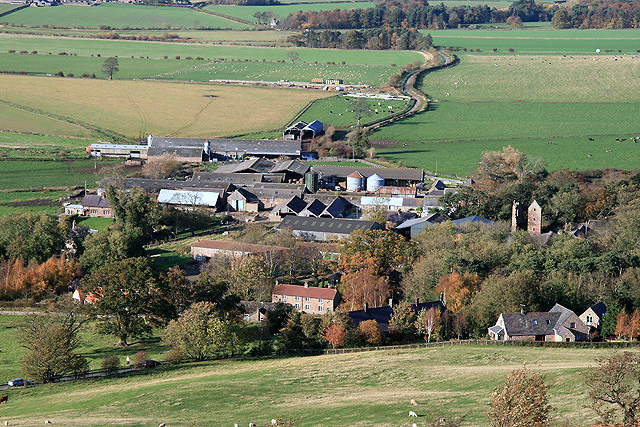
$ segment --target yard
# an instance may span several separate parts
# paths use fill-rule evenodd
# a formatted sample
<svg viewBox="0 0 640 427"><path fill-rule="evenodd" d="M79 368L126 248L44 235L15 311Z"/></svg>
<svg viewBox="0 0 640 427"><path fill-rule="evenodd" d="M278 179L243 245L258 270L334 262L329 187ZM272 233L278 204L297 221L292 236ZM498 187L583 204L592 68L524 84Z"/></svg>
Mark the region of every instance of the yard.
<svg viewBox="0 0 640 427"><path fill-rule="evenodd" d="M551 387L551 402L556 408L553 425L587 426L596 423L595 413L585 408L584 372L598 357L610 355L610 350L561 348L493 347L459 346L455 347L374 352L306 357L247 360L226 360L163 368L135 375L37 387L31 389L10 391L9 400L0 417L11 421L11 425L33 425L49 418L55 424L74 426L111 425L166 425L183 426L248 424L267 425L272 418L295 419L297 426L339 426L350 425L409 426L416 421L422 424L444 417L448 420L464 416L464 426L488 426L486 411L493 389L503 382L509 372L526 364L542 371ZM406 416L409 410L417 411L419 418L413 421ZM418 407L408 405L411 398L418 401Z"/></svg>

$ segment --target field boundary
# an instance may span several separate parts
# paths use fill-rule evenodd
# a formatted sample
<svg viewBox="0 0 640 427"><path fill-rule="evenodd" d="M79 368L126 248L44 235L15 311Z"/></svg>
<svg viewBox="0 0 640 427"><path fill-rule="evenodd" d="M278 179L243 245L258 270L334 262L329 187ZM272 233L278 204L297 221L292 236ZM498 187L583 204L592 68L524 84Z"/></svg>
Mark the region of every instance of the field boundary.
<svg viewBox="0 0 640 427"><path fill-rule="evenodd" d="M2 17L8 15L17 11L25 8L30 7L30 4L24 4L26 5L22 5L18 6L15 8L2 13L0 13L0 17Z"/></svg>
<svg viewBox="0 0 640 427"><path fill-rule="evenodd" d="M199 8L194 7L190 9L192 9L195 11L220 17L221 18L229 20L248 25L255 27L257 25L253 23L236 17L205 9L201 7Z"/></svg>

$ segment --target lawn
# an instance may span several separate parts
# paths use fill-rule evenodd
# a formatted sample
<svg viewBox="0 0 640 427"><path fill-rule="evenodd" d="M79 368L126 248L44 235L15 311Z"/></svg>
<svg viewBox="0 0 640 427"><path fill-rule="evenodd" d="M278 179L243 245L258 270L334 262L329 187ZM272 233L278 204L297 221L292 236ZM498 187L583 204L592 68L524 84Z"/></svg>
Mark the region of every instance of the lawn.
<svg viewBox="0 0 640 427"><path fill-rule="evenodd" d="M255 22L254 14L257 12L272 12L278 19L283 20L291 14L300 11L318 11L340 9L361 9L374 7L374 2L326 3L315 2L304 4L287 4L263 6L247 6L225 5L214 5L206 6L205 9L226 15L231 16L251 22Z"/></svg>
<svg viewBox="0 0 640 427"><path fill-rule="evenodd" d="M498 149L510 145L544 159L549 169L572 168L578 169L615 167L626 169L640 168L640 147L629 142L617 143L616 138L637 135L637 115L640 110L640 59L627 56L615 58L610 55L584 57L491 55L465 54L457 66L426 75L422 88L432 99L429 110L381 129L373 134L373 140L397 140L410 142L409 146L387 145L377 147L378 154L389 159L443 173L465 175L477 164L483 151ZM588 137L594 137L594 142L588 141Z"/></svg>
<svg viewBox="0 0 640 427"><path fill-rule="evenodd" d="M299 119L308 122L315 120L321 121L326 127L332 125L332 126L341 127L357 124L357 120L354 115L352 101L357 98L343 96L336 96L316 101ZM361 118L361 124L366 124L386 118L401 111L408 103L402 100L390 100L364 99L370 108L367 116Z"/></svg>
<svg viewBox="0 0 640 427"><path fill-rule="evenodd" d="M9 404L4 407L1 417L16 425L34 425L50 418L54 424L74 426L121 425L143 426L164 423L174 426L238 425L267 425L272 418L296 419L296 426L409 426L416 421L422 424L443 418L465 417L464 426L488 426L486 412L493 389L501 384L510 371L526 364L541 371L552 386L550 390L551 402L556 408L553 425L588 426L598 421L595 414L584 407L586 396L584 371L595 364L595 358L610 355L610 350L583 349L519 348L459 346L455 347L254 360L229 360L202 363L113 378L35 387L30 389L9 391ZM419 414L418 420L407 418L411 409ZM413 408L409 403L412 398L420 404Z"/></svg>
<svg viewBox="0 0 640 427"><path fill-rule="evenodd" d="M77 221L77 225L81 225L88 228L93 230L102 231L114 223L114 219L110 218L98 218L84 217L86 218L81 218Z"/></svg>
<svg viewBox="0 0 640 427"><path fill-rule="evenodd" d="M326 96L324 92L289 89L278 89L156 82L132 81L118 81L40 77L8 76L0 76L0 98L26 106L49 112L62 112L72 120L77 120L114 131L132 138L143 137L150 133L156 135L193 137L210 137L231 135L255 131L277 129L284 125L311 100ZM250 117L246 115L247 110L254 112Z"/></svg>
<svg viewBox="0 0 640 427"><path fill-rule="evenodd" d="M141 28L167 29L176 28L189 28L234 29L248 28L248 25L184 7L169 7L136 5L113 3L104 3L99 5L90 7L64 6L36 8L27 8L0 18L1 21L11 24L32 27L51 26L73 28L100 28L104 26L118 29Z"/></svg>
<svg viewBox="0 0 640 427"><path fill-rule="evenodd" d="M154 59L161 59L165 56L172 58L179 56L183 58L189 56L215 59L260 61L264 60L268 62L283 61L290 62L288 52L295 50L299 55L299 61L310 63L344 62L350 65L391 66L395 64L400 65L423 60L422 56L413 51L383 51L327 49L290 49L242 46L226 46L199 44L167 43L154 43L135 41L96 40L86 39L68 39L52 37L32 37L27 35L7 34L0 34L0 52L25 50L30 52L34 50L40 53L56 55L61 52L86 57L99 54L103 57L114 56L121 58L147 56Z"/></svg>
<svg viewBox="0 0 640 427"><path fill-rule="evenodd" d="M113 337L100 335L95 332L94 323L86 324L80 335L81 345L77 352L89 359L91 369L99 369L104 358L110 355L118 355L123 365L127 354L133 362L136 351L146 350L151 359L161 360L166 349L160 342L162 330L155 330L152 337L139 340L131 340L132 345L125 348L116 346L117 339ZM13 378L23 376L21 364L21 360L24 350L17 342L19 329L16 327L24 320L23 316L0 315L0 383L4 383ZM0 419L4 416L0 411Z"/></svg>

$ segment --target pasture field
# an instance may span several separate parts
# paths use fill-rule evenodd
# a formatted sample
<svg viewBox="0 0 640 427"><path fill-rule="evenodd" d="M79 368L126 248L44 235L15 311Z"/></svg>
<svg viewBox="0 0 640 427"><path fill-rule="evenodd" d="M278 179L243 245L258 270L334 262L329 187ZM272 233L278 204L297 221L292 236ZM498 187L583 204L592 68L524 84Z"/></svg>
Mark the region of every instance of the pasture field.
<svg viewBox="0 0 640 427"><path fill-rule="evenodd" d="M372 8L376 4L367 1L367 2L328 3L322 3L318 2L302 4L290 4L255 6L217 5L210 5L205 7L205 9L251 22L255 22L254 14L257 12L272 12L278 19L283 20L291 14L301 11L318 11L340 9L357 9Z"/></svg>
<svg viewBox="0 0 640 427"><path fill-rule="evenodd" d="M23 9L0 18L0 22L6 22L10 24L31 27L51 26L73 28L98 28L104 26L116 29L125 28L153 28L157 29L186 28L240 29L249 27L245 24L209 14L203 13L191 8L136 5L113 3L106 3L89 7L63 6Z"/></svg>
<svg viewBox="0 0 640 427"><path fill-rule="evenodd" d="M65 135L86 137L90 134L89 130L80 126L68 122L45 116L32 112L22 110L6 105L0 104L0 130L10 130L18 132L33 132L42 134ZM6 147L4 143L7 138L5 134L0 134L0 158L6 154L3 152ZM32 148L30 147L19 147L22 148Z"/></svg>
<svg viewBox="0 0 640 427"><path fill-rule="evenodd" d="M583 169L614 167L628 169L640 168L640 146L627 142L618 143L614 139L638 135L637 117L640 106L640 59L627 56L617 59L610 55L584 57L491 55L477 55L465 54L457 66L426 75L421 89L432 98L429 110L374 132L373 140L400 140L412 143L405 147L390 145L378 146L378 155L410 165L464 176L477 164L483 151L494 150L511 145L529 154L542 157L550 170L565 168ZM588 137L594 137L595 141L588 141Z"/></svg>
<svg viewBox="0 0 640 427"><path fill-rule="evenodd" d="M326 127L331 125L338 127L350 126L357 124L357 120L353 112L352 100L357 98L342 96L335 96L316 101L299 119L308 122L315 120L321 121ZM363 125L386 118L398 113L407 105L407 101L397 100L364 99L370 108L369 114L361 118L361 122ZM388 108L391 105L392 109Z"/></svg>
<svg viewBox="0 0 640 427"><path fill-rule="evenodd" d="M67 117L117 132L131 138L143 137L150 133L155 135L201 137L225 136L255 131L276 129L284 125L311 100L327 96L325 92L290 89L266 88L156 82L57 78L47 77L9 76L0 76L0 99L45 111L63 112ZM250 117L246 115L247 110L255 112Z"/></svg>
<svg viewBox="0 0 640 427"><path fill-rule="evenodd" d="M35 212L55 215L61 212L61 205L60 198L69 192L66 191L21 191L17 192L0 192L0 216L8 214L28 212ZM0 172L3 164L0 161Z"/></svg>
<svg viewBox="0 0 640 427"><path fill-rule="evenodd" d="M0 34L0 52L17 51L37 51L41 54L57 55L61 52L65 52L69 55L88 56L101 54L101 57L116 56L120 58L133 56L138 57L142 56L160 60L165 56L172 58L179 56L183 58L187 56L231 60L254 60L271 62L280 61L291 62L288 53L295 50L299 55L299 62L313 63L316 61L320 63L333 62L354 65L386 66L401 65L423 60L423 56L411 51L383 51L292 48L288 49L264 47L207 45L203 44L155 43L132 41L95 40L48 37L31 37L26 35Z"/></svg>
<svg viewBox="0 0 640 427"><path fill-rule="evenodd" d="M0 131L0 159L46 159L44 160L79 158L85 158L87 155L85 148L91 144L96 142L96 139L71 137L62 135L58 136L30 134L23 134ZM38 122L34 120L34 127L38 126ZM0 119L5 118L1 114Z"/></svg>
<svg viewBox="0 0 640 427"><path fill-rule="evenodd" d="M0 3L0 13L4 13L14 9L23 5L19 4L16 4Z"/></svg>
<svg viewBox="0 0 640 427"><path fill-rule="evenodd" d="M453 29L449 30L421 30L422 32L431 34L436 45L472 49L476 49L493 54L492 49L497 48L500 54L509 54L508 49L514 49L515 53L575 54L595 54L595 49L601 49L604 55L604 50L622 51L622 53L636 54L640 46L640 36L637 31L632 29L618 30L610 30L590 29L586 30L524 29L490 29L466 30Z"/></svg>
<svg viewBox="0 0 640 427"><path fill-rule="evenodd" d="M0 190L9 189L21 189L40 190L52 188L83 186L86 180L88 187L95 187L103 174L115 164L120 164L120 161L100 161L96 163L92 160L45 161L29 160L6 160L0 162Z"/></svg>
<svg viewBox="0 0 640 427"><path fill-rule="evenodd" d="M87 324L80 333L81 345L77 352L89 359L91 369L99 369L104 358L110 355L117 355L123 364L128 354L133 362L135 352L142 350L147 351L150 358L156 360L160 360L166 349L160 342L162 330L156 330L151 338L138 340L132 340L132 345L126 348L116 346L117 339L112 337L99 335L95 332L92 324ZM24 316L6 315L0 315L0 372L0 384L5 384L9 380L16 377L22 377L21 359L25 349L17 345L18 331L17 326L24 320ZM0 411L0 417L4 416Z"/></svg>
<svg viewBox="0 0 640 427"><path fill-rule="evenodd" d="M526 364L541 371L550 386L550 402L556 409L553 425L584 426L594 424L597 418L594 413L584 407L586 396L584 372L595 364L595 358L611 355L612 351L594 349L460 346L441 348L395 350L307 357L216 361L162 368L119 377L49 385L9 391L9 404L3 408L0 418L18 426L41 424L43 419L51 419L54 424L74 426L121 425L139 426L166 423L173 426L238 425L268 425L271 418L295 419L297 426L343 426L347 425L410 426L414 421L423 424L444 417L448 420L464 416L464 426L488 426L486 412L493 389L502 383L510 371ZM411 409L419 414L418 421L407 416ZM412 398L420 404L413 408L409 403Z"/></svg>

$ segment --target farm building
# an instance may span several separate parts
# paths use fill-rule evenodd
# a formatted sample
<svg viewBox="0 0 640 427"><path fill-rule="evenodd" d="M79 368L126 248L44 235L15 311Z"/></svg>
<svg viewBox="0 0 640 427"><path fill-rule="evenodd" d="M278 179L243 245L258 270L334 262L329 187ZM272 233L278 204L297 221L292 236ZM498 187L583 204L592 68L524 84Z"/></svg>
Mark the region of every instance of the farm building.
<svg viewBox="0 0 640 427"><path fill-rule="evenodd" d="M177 190L161 189L157 198L158 202L164 205L172 206L180 208L190 208L203 207L212 209L216 208L220 200L219 193L214 191L209 192L201 191Z"/></svg>
<svg viewBox="0 0 640 427"><path fill-rule="evenodd" d="M275 303L279 302L289 304L299 311L312 314L323 314L326 312L334 311L339 302L340 296L336 289L329 288L309 287L306 283L305 286L284 284L276 284L272 292L272 302Z"/></svg>
<svg viewBox="0 0 640 427"><path fill-rule="evenodd" d="M241 185L249 185L262 182L267 182L280 183L284 182L285 176L284 174L273 174L251 173L222 173L215 171L217 172L194 172L192 179L194 182L207 183L225 183Z"/></svg>
<svg viewBox="0 0 640 427"><path fill-rule="evenodd" d="M93 157L125 157L133 159L147 159L149 146L140 144L92 144L87 148L87 152Z"/></svg>
<svg viewBox="0 0 640 427"><path fill-rule="evenodd" d="M421 209L422 207L423 200L418 198L405 197L371 196L363 196L361 199L360 204L363 209L370 207L383 207L391 211L406 212L415 211Z"/></svg>
<svg viewBox="0 0 640 427"><path fill-rule="evenodd" d="M327 79L325 82L325 84L330 85L340 85L344 84L344 83L343 79Z"/></svg>
<svg viewBox="0 0 640 427"><path fill-rule="evenodd" d="M267 313L273 309L276 304L268 302L250 301L241 301L240 306L242 307L244 320L248 322L254 323L258 323L263 321L266 319Z"/></svg>
<svg viewBox="0 0 640 427"><path fill-rule="evenodd" d="M315 199L310 202L307 205L299 214L299 216L308 217L319 217L326 208L327 206L318 199Z"/></svg>
<svg viewBox="0 0 640 427"><path fill-rule="evenodd" d="M270 172L273 167L274 167L275 163L265 159L259 158L255 158L246 160L236 164L229 164L220 166L216 169L216 173L233 173L237 174L248 173L259 173L261 174Z"/></svg>
<svg viewBox="0 0 640 427"><path fill-rule="evenodd" d="M337 185L346 183L348 176L356 172L366 179L375 174L384 180L384 186L391 186L412 187L424 181L424 170L415 168L392 168L370 167L360 166L358 163L347 166L317 165L312 167L312 171L319 174L322 187L332 189ZM341 186L346 188L346 184Z"/></svg>
<svg viewBox="0 0 640 427"><path fill-rule="evenodd" d="M79 204L68 204L64 206L64 214L68 216L75 215L83 215L84 211L83 205Z"/></svg>
<svg viewBox="0 0 640 427"><path fill-rule="evenodd" d="M258 198L252 193L243 188L238 188L230 194L227 199L227 210L233 212L258 212L264 208L264 206Z"/></svg>
<svg viewBox="0 0 640 427"><path fill-rule="evenodd" d="M292 215L297 216L306 208L307 204L303 199L298 196L294 196L289 199L280 203L274 207L269 217L276 218L276 217L281 218Z"/></svg>
<svg viewBox="0 0 640 427"><path fill-rule="evenodd" d="M348 314L354 325L356 327L362 322L369 320L376 320L381 331L388 332L389 328L389 323L394 312L392 299L389 300L389 305L380 307L371 308L365 303L361 310L349 311ZM411 307L416 315L422 310L427 310L434 308L443 313L446 309L445 301L441 300L422 303L421 304L417 298Z"/></svg>
<svg viewBox="0 0 640 427"><path fill-rule="evenodd" d="M590 307L583 313L579 316L581 321L590 328L592 332L601 328L601 324L605 315L607 311L607 306L602 302L600 302Z"/></svg>
<svg viewBox="0 0 640 427"><path fill-rule="evenodd" d="M150 194L158 193L162 189L169 189L178 190L191 189L215 191L222 195L226 192L230 191L231 184L224 182L200 182L187 180L187 181L171 179L158 179L136 178L127 178L124 184L126 189L129 190L135 188L139 188Z"/></svg>
<svg viewBox="0 0 640 427"><path fill-rule="evenodd" d="M564 342L589 341L589 329L574 312L556 303L549 312L537 312L525 313L523 309L518 313L502 313L499 317L496 324L488 329L490 338L494 340L505 340L560 341Z"/></svg>
<svg viewBox="0 0 640 427"><path fill-rule="evenodd" d="M304 178L305 174L309 171L310 167L308 163L298 160L287 160L289 161L278 162L270 171L270 173L285 173L285 182L300 182Z"/></svg>
<svg viewBox="0 0 640 427"><path fill-rule="evenodd" d="M306 240L313 241L324 241L337 240L349 236L353 231L360 230L370 230L383 229L383 226L373 221L327 218L304 217L294 216L288 216L283 218L281 223L275 228L279 230L290 230L293 235L297 237L302 237Z"/></svg>
<svg viewBox="0 0 640 427"><path fill-rule="evenodd" d="M411 219L404 222L395 228L395 230L404 236L410 238L412 238L418 234L422 233L425 229L436 223L440 223L447 219L439 213L434 213L424 217Z"/></svg>
<svg viewBox="0 0 640 427"><path fill-rule="evenodd" d="M83 211L82 215L92 217L96 217L113 218L114 214L109 201L106 197L99 195L87 195L83 198L82 205Z"/></svg>
<svg viewBox="0 0 640 427"><path fill-rule="evenodd" d="M283 131L283 138L289 140L307 140L315 138L323 132L323 123L317 120L315 120L310 123L307 123L303 121L300 121L290 126Z"/></svg>
<svg viewBox="0 0 640 427"><path fill-rule="evenodd" d="M207 258L211 258L217 255L222 255L236 257L262 255L272 253L277 253L287 250L284 247L245 243L232 241L212 240L199 240L191 246L191 258L201 260Z"/></svg>

